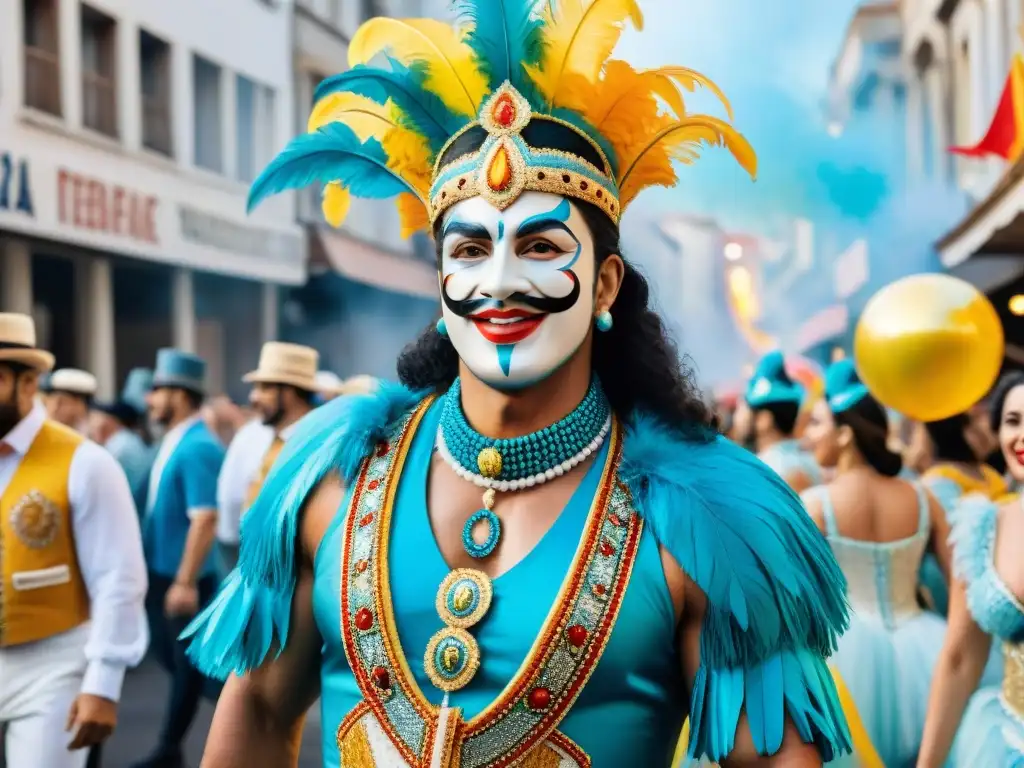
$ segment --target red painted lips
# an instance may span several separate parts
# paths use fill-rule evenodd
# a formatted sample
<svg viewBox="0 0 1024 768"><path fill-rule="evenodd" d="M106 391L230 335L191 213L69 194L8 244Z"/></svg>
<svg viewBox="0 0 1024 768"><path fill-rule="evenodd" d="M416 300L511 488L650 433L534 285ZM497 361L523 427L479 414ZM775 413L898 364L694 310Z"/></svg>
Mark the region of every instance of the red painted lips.
<svg viewBox="0 0 1024 768"><path fill-rule="evenodd" d="M542 323L546 315L535 313L520 309L490 309L475 314L469 317L483 337L490 342L496 344L513 344L518 343L529 337Z"/></svg>

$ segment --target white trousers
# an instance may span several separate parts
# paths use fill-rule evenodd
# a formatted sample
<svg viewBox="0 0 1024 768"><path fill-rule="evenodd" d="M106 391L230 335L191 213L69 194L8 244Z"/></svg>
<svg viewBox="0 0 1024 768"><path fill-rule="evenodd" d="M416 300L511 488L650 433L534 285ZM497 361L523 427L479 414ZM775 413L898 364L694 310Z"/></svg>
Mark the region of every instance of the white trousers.
<svg viewBox="0 0 1024 768"><path fill-rule="evenodd" d="M72 630L43 640L7 648L0 648L0 722L6 729L5 754L9 768L84 768L88 755L88 749L71 752L66 748L74 735L65 730L69 710L80 689L86 667L84 648L89 635L88 623Z"/></svg>

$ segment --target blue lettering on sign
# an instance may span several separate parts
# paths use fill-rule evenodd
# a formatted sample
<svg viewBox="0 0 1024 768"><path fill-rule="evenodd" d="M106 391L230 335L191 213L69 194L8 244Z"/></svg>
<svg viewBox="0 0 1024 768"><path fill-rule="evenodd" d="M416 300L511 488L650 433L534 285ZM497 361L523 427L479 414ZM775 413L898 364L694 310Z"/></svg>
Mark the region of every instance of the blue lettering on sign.
<svg viewBox="0 0 1024 768"><path fill-rule="evenodd" d="M34 209L30 181L28 160L23 158L19 159L16 164L9 152L0 152L0 211L11 210L13 201L13 209L30 217L34 217Z"/></svg>

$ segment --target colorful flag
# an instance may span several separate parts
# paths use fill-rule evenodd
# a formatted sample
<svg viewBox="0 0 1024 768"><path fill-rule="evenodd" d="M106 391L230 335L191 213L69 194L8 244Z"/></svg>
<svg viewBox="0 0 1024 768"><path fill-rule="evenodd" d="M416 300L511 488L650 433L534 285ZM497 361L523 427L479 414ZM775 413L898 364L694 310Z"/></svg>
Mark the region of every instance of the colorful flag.
<svg viewBox="0 0 1024 768"><path fill-rule="evenodd" d="M1019 54L1014 54L1013 62L993 118L986 134L976 145L969 147L951 147L949 151L956 154L969 157L982 157L993 154L1012 162L1016 161L1024 148L1024 58Z"/></svg>

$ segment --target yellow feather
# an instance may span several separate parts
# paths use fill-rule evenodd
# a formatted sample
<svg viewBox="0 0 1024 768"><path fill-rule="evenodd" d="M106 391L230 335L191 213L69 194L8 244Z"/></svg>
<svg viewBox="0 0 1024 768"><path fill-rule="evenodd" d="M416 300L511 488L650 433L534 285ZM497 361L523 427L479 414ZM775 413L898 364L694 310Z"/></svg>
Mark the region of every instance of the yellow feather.
<svg viewBox="0 0 1024 768"><path fill-rule="evenodd" d="M369 138L381 139L387 131L398 125L397 109L389 104L380 105L367 98L351 93L332 93L315 104L307 124L307 130L311 133L332 122L341 122L353 129L361 141L365 141Z"/></svg>
<svg viewBox="0 0 1024 768"><path fill-rule="evenodd" d="M421 199L426 200L429 194L432 172L432 159L430 150L425 138L409 129L398 127L389 131L382 140L382 145L388 158L388 167L412 185Z"/></svg>
<svg viewBox="0 0 1024 768"><path fill-rule="evenodd" d="M572 74L581 76L591 82L597 81L603 66L610 56L621 35L628 18L639 31L643 28L643 17L636 0L549 0L545 9L545 51L540 67L528 67L528 73L548 101L549 107L565 105L560 101L567 95L566 78Z"/></svg>
<svg viewBox="0 0 1024 768"><path fill-rule="evenodd" d="M423 64L426 68L425 86L442 100L455 113L475 118L488 90L486 78L476 65L472 49L464 40L465 32L439 20L429 19L399 19L376 17L365 22L358 30L349 45L349 63L352 67L367 63L380 53L385 52L406 65Z"/></svg>
<svg viewBox="0 0 1024 768"><path fill-rule="evenodd" d="M348 189L341 186L339 182L332 182L324 186L322 194L322 211L327 223L336 228L340 227L346 218L351 204L351 195Z"/></svg>
<svg viewBox="0 0 1024 768"><path fill-rule="evenodd" d="M666 100L680 118L686 113L682 100L678 94L678 89L682 88L692 93L699 87L704 87L713 93L722 104L730 121L734 118L730 101L715 83L700 73L688 68L677 66L666 66L644 72L653 77L656 82L656 93ZM672 102L674 92L676 103Z"/></svg>
<svg viewBox="0 0 1024 768"><path fill-rule="evenodd" d="M402 193L396 199L396 205L399 215L401 229L400 233L402 238L407 238L418 232L429 229L429 219L427 208L419 198L410 193Z"/></svg>
<svg viewBox="0 0 1024 768"><path fill-rule="evenodd" d="M671 161L691 163L698 158L701 145L725 146L739 163L752 177L756 177L757 161L754 150L744 137L725 121L710 116L696 115L673 122L650 137L644 145L632 156L621 158L623 170L619 177L620 197L620 209L625 208L643 188L655 185L672 186L677 180Z"/></svg>

